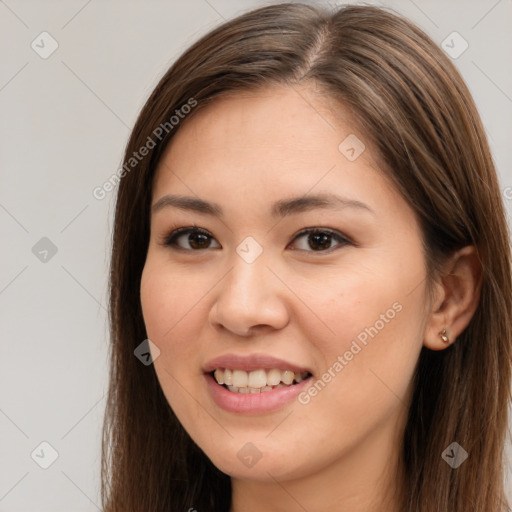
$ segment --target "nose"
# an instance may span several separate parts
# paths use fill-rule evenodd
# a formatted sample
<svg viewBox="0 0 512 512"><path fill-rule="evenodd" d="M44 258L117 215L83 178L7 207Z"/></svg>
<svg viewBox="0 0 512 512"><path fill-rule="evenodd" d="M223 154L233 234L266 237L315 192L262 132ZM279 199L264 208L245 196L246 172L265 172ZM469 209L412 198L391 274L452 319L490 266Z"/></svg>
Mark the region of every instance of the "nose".
<svg viewBox="0 0 512 512"><path fill-rule="evenodd" d="M210 323L217 328L224 328L237 335L247 337L258 331L280 329L286 326L289 320L289 313L286 306L286 295L287 289L281 280L276 277L275 272L269 269L262 254L255 262L248 263L235 253L233 259L233 267L215 288L217 295L209 315Z"/></svg>

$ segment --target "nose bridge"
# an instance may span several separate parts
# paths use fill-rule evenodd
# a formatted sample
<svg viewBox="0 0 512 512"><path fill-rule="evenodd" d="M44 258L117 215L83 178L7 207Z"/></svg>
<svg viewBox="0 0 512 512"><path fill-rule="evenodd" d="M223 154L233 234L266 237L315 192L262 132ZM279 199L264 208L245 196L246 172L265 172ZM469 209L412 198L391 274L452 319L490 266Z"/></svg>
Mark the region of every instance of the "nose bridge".
<svg viewBox="0 0 512 512"><path fill-rule="evenodd" d="M229 289L224 291L230 292L238 296L239 300L253 299L260 300L265 294L265 289L268 291L270 285L268 277L270 273L267 267L270 252L252 236L247 236L236 246L229 259L229 264L232 269L229 278Z"/></svg>
<svg viewBox="0 0 512 512"><path fill-rule="evenodd" d="M240 335L246 334L254 326L267 325L280 329L287 321L287 313L281 292L283 288L279 281L267 267L268 257L261 246L257 247L253 240L246 240L236 248L229 260L230 270L225 279L221 282L215 304L212 310L212 321Z"/></svg>
<svg viewBox="0 0 512 512"><path fill-rule="evenodd" d="M225 292L231 293L237 296L239 300L243 299L242 302L249 300L261 300L269 291L270 284L268 278L270 273L266 264L266 258L261 255L253 260L245 260L243 256L236 254L231 259L232 268L229 278L229 284L228 288Z"/></svg>
<svg viewBox="0 0 512 512"><path fill-rule="evenodd" d="M226 302L234 301L231 306L235 305L241 308L252 308L259 302L264 301L270 294L272 285L268 282L271 275L266 265L267 259L263 252L256 254L254 248L249 245L249 250L242 252L241 249L247 249L247 243L242 243L237 248L235 252L230 259L231 269L222 291L222 295Z"/></svg>

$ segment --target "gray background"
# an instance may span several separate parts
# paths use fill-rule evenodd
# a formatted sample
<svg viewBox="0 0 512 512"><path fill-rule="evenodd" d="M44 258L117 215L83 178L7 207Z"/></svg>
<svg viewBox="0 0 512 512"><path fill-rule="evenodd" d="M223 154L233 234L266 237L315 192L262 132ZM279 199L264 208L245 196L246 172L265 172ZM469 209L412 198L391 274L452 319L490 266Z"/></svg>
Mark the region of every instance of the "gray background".
<svg viewBox="0 0 512 512"><path fill-rule="evenodd" d="M0 173L0 234L2 241L0 276L1 346L0 377L0 512L36 511L94 511L99 509L100 434L107 386L107 273L114 191L99 201L91 193L118 169L129 132L144 101L172 61L199 36L223 20L265 2L216 0L178 1L38 1L0 0L0 110ZM512 4L511 0L449 1L402 0L375 3L393 7L421 25L438 44L456 30L470 45L455 61L471 89L482 116L496 162L509 215L512 210L511 135L512 113ZM45 30L58 42L58 50L44 60L30 45ZM46 440L59 454L48 470L37 465L51 462L51 450L39 444ZM47 240L39 241L46 236L58 251L53 256ZM509 474L507 486L512 500L512 481ZM49 38L39 45L49 49ZM509 445L509 469L512 459Z"/></svg>

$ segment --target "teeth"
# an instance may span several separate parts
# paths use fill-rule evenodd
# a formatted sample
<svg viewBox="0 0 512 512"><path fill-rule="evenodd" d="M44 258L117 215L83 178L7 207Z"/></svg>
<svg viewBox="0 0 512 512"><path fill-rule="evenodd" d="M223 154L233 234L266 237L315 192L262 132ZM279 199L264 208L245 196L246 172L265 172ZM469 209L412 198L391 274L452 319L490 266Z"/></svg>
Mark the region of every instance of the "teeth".
<svg viewBox="0 0 512 512"><path fill-rule="evenodd" d="M299 383L308 376L308 372L300 372L296 373L290 370L282 371L278 369L260 369L249 372L240 370L223 369L219 368L214 371L214 379L221 385L225 384L230 391L242 393L257 393L269 391L273 389L288 386L294 382Z"/></svg>
<svg viewBox="0 0 512 512"><path fill-rule="evenodd" d="M248 375L246 371L239 370L235 370L233 371L233 375L232 382L233 380L233 385L240 388L246 388L248 384Z"/></svg>
<svg viewBox="0 0 512 512"><path fill-rule="evenodd" d="M271 385L272 386L277 385L279 384L281 380L281 376L282 372L280 370L276 369L272 369L268 372L267 377L267 385Z"/></svg>
<svg viewBox="0 0 512 512"><path fill-rule="evenodd" d="M222 371L218 369L214 371L214 376L218 383L222 385L222 384L226 383L224 381L224 372L222 372Z"/></svg>
<svg viewBox="0 0 512 512"><path fill-rule="evenodd" d="M260 388L266 386L267 382L266 374L265 370L261 369L263 370L258 370L252 371L249 373L248 382L248 386L252 387L253 388Z"/></svg>
<svg viewBox="0 0 512 512"><path fill-rule="evenodd" d="M287 385L291 385L294 379L294 372L290 371L284 371L282 375L282 382Z"/></svg>

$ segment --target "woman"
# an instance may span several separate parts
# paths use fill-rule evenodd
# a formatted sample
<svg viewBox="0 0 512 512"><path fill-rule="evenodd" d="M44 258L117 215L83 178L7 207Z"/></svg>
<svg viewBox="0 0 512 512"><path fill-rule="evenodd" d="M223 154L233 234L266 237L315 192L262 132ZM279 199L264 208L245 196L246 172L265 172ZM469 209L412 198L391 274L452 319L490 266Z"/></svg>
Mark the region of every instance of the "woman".
<svg viewBox="0 0 512 512"><path fill-rule="evenodd" d="M344 6L332 12L300 4L280 4L254 10L216 28L188 49L165 74L142 110L129 140L117 199L111 267L112 370L104 434L102 495L105 511L335 511L502 512L509 509L503 492L503 456L511 378L511 262L507 226L496 174L482 125L467 87L451 62L423 32L403 18L373 6Z"/></svg>

